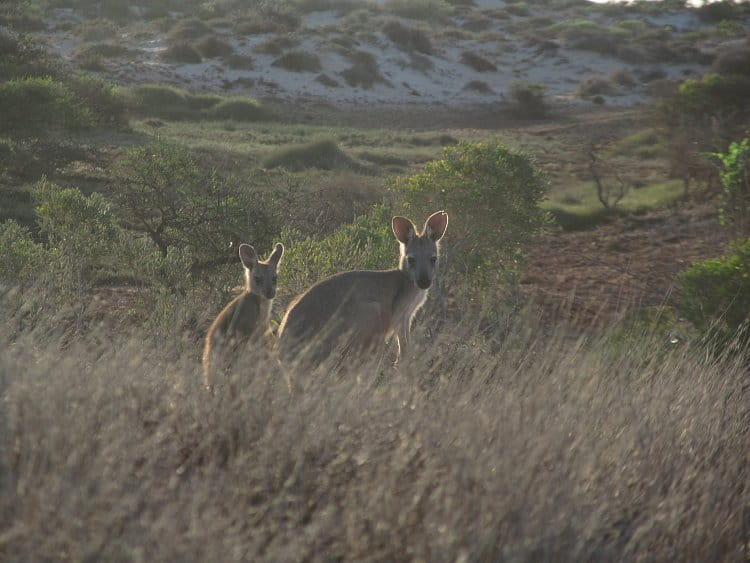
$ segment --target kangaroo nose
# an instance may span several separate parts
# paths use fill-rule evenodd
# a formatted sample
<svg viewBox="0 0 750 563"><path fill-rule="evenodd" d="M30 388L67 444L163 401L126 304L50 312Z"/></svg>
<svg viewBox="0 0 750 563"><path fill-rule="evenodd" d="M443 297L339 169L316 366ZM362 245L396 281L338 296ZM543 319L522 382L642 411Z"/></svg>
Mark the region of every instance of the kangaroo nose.
<svg viewBox="0 0 750 563"><path fill-rule="evenodd" d="M429 288L431 284L431 280L427 278L420 278L417 280L417 284L420 289L425 289Z"/></svg>

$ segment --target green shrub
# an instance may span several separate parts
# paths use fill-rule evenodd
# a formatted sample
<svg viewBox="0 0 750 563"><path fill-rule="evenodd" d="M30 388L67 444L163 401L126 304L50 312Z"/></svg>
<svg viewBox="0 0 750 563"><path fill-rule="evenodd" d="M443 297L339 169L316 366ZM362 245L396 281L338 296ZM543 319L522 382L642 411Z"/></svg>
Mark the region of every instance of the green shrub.
<svg viewBox="0 0 750 563"><path fill-rule="evenodd" d="M187 91L174 87L155 84L145 84L134 88L130 93L130 103L134 113L141 116L157 117L165 119L184 119L192 116L196 113L191 111L187 101L190 95Z"/></svg>
<svg viewBox="0 0 750 563"><path fill-rule="evenodd" d="M168 36L171 42L180 42L188 40L196 40L211 33L211 29L203 20L196 18L187 18L176 23L170 31Z"/></svg>
<svg viewBox="0 0 750 563"><path fill-rule="evenodd" d="M725 153L713 153L720 163L719 174L723 189L723 201L719 210L721 223L731 225L739 235L750 236L750 138L746 138L739 142L732 142Z"/></svg>
<svg viewBox="0 0 750 563"><path fill-rule="evenodd" d="M79 73L70 77L67 82L70 88L80 99L84 101L91 112L94 119L98 124L113 127L125 127L128 123L127 103L124 93L120 87L99 78L87 74Z"/></svg>
<svg viewBox="0 0 750 563"><path fill-rule="evenodd" d="M315 282L342 271L358 269L387 269L397 267L398 245L391 230L391 221L394 214L390 208L384 205L375 205L369 213L358 217L351 223L344 225L328 236L321 238L302 236L299 232L287 230L282 235L286 250L284 257L284 265L280 274L280 285L288 295L299 294Z"/></svg>
<svg viewBox="0 0 750 563"><path fill-rule="evenodd" d="M291 171L298 171L310 168L315 168L324 170L355 169L363 168L342 151L333 140L323 139L300 145L296 145L280 148L265 158L262 164L264 168L269 169L281 167Z"/></svg>
<svg viewBox="0 0 750 563"><path fill-rule="evenodd" d="M299 41L292 37L284 35L278 35L259 43L254 47L254 51L262 54L277 55L281 54L285 50L290 49L299 45Z"/></svg>
<svg viewBox="0 0 750 563"><path fill-rule="evenodd" d="M47 267L49 258L43 245L34 241L29 229L12 220L0 222L0 281L8 285L25 285L33 281L38 272Z"/></svg>
<svg viewBox="0 0 750 563"><path fill-rule="evenodd" d="M524 243L542 228L546 220L546 213L540 209L539 204L545 196L546 184L541 173L530 156L496 143L474 143L462 142L455 146L445 148L441 159L427 164L421 173L397 181L393 188L414 217L426 217L429 213L442 209L461 219L450 224L451 245L454 250L453 258L466 270L487 269L486 273L492 276L492 268L502 268L502 260L515 259Z"/></svg>
<svg viewBox="0 0 750 563"><path fill-rule="evenodd" d="M512 81L510 93L511 97L518 105L522 115L529 117L539 117L544 115L548 109L545 100L546 85L534 84L524 81Z"/></svg>
<svg viewBox="0 0 750 563"><path fill-rule="evenodd" d="M130 53L130 50L126 47L117 43L97 43L93 44L87 44L78 49L76 56L79 60L90 58L94 56L104 58L112 58L124 56Z"/></svg>
<svg viewBox="0 0 750 563"><path fill-rule="evenodd" d="M748 113L747 99L750 99L750 76L730 75L722 75L714 73L710 73L698 78L685 80L680 85L676 94L667 97L659 104L659 112L669 127L675 127L689 123L700 125L709 125L713 117L720 116L740 124Z"/></svg>
<svg viewBox="0 0 750 563"><path fill-rule="evenodd" d="M190 254L194 271L199 271L214 265L233 262L237 257L231 250L241 242L252 241L261 247L270 247L272 236L278 231L273 219L272 192L262 192L247 185L241 188L232 179L224 177L185 148L161 140L149 145L131 149L115 163L110 195L122 218L129 227L148 236L165 257L171 247L186 249Z"/></svg>
<svg viewBox="0 0 750 563"><path fill-rule="evenodd" d="M109 20L98 18L99 19L87 20L81 23L76 29L76 33L82 41L90 42L92 41L96 42L110 40L118 34L118 29L113 22Z"/></svg>
<svg viewBox="0 0 750 563"><path fill-rule="evenodd" d="M588 98L599 95L609 95L614 93L614 88L612 83L609 78L599 75L593 75L585 78L579 82L577 90L578 95L583 98Z"/></svg>
<svg viewBox="0 0 750 563"><path fill-rule="evenodd" d="M396 20L390 20L384 24L382 29L383 33L401 49L405 51L414 51L429 54L433 53L433 46L427 34L422 30L407 26Z"/></svg>
<svg viewBox="0 0 750 563"><path fill-rule="evenodd" d="M62 188L44 179L35 186L34 197L38 203L36 209L37 221L41 235L45 237L49 251L54 252L57 260L53 267L53 274L58 283L63 294L71 296L78 296L77 306L85 307L85 301L80 296L95 283L97 277L120 235L116 217L110 206L101 194L95 193L87 197L76 188Z"/></svg>
<svg viewBox="0 0 750 563"><path fill-rule="evenodd" d="M196 43L195 47L203 57L207 58L228 57L233 53L233 49L230 44L214 35L209 35L202 38Z"/></svg>
<svg viewBox="0 0 750 563"><path fill-rule="evenodd" d="M349 58L352 62L352 66L342 72L342 76L349 86L354 87L361 87L367 89L371 88L376 83L382 83L389 84L387 80L381 75L376 59L371 53L364 51L357 51L349 54Z"/></svg>
<svg viewBox="0 0 750 563"><path fill-rule="evenodd" d="M736 46L721 52L714 61L713 68L715 72L722 74L735 74L739 75L750 76L750 44L746 44Z"/></svg>
<svg viewBox="0 0 750 563"><path fill-rule="evenodd" d="M194 64L200 63L202 59L201 55L195 47L188 43L184 42L178 42L166 48L161 54L161 58L166 61L171 62Z"/></svg>
<svg viewBox="0 0 750 563"><path fill-rule="evenodd" d="M229 56L224 60L229 68L239 70L253 70L254 68L253 58L249 56L243 55L238 55L234 54Z"/></svg>
<svg viewBox="0 0 750 563"><path fill-rule="evenodd" d="M472 91L477 92L483 94L491 94L492 90L486 82L479 80L473 80L468 82L464 85L463 90Z"/></svg>
<svg viewBox="0 0 750 563"><path fill-rule="evenodd" d="M469 51L464 51L461 56L461 62L479 72L497 71L496 65L483 57L474 53Z"/></svg>
<svg viewBox="0 0 750 563"><path fill-rule="evenodd" d="M91 56L79 57L78 60L78 64L79 68L86 71L97 72L102 72L106 70L106 66L102 57L95 55L89 55Z"/></svg>
<svg viewBox="0 0 750 563"><path fill-rule="evenodd" d="M730 246L729 253L723 257L694 264L679 277L680 310L683 316L695 325L700 331L709 336L719 338L723 343L736 334L739 329L746 327L750 305L750 239L738 239Z"/></svg>
<svg viewBox="0 0 750 563"><path fill-rule="evenodd" d="M321 70L322 66L319 57L314 53L310 53L302 51L290 51L277 58L272 64L272 66L282 68L289 71L298 72L317 72Z"/></svg>
<svg viewBox="0 0 750 563"><path fill-rule="evenodd" d="M28 35L20 35L8 30L0 30L0 82L16 78L23 78L53 76L60 74L57 62L49 57L45 49L40 46L38 42Z"/></svg>
<svg viewBox="0 0 750 563"><path fill-rule="evenodd" d="M21 136L34 136L44 131L59 130L73 130L91 126L93 122L91 112L75 95L69 88L62 83L46 76L45 78L34 78L14 79L0 84L0 107L4 108L0 114L0 133L4 132Z"/></svg>
<svg viewBox="0 0 750 563"><path fill-rule="evenodd" d="M212 107L209 113L210 117L217 119L227 119L239 121L262 121L272 119L272 114L255 100L250 98L230 98L224 100Z"/></svg>

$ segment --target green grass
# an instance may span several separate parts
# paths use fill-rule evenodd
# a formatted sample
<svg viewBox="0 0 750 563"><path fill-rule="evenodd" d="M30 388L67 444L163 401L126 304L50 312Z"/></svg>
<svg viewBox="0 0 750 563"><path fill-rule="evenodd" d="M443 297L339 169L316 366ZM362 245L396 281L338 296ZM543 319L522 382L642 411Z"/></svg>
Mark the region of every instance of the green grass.
<svg viewBox="0 0 750 563"><path fill-rule="evenodd" d="M646 128L624 137L615 144L610 151L612 155L619 156L631 156L643 160L648 159L652 159L666 156L667 149L664 138L653 128Z"/></svg>
<svg viewBox="0 0 750 563"><path fill-rule="evenodd" d="M605 209L599 201L593 183L589 182L583 183L564 189L560 189L551 194L549 199L542 204L543 208L551 213L558 223L566 230L579 230L589 228L606 222L615 216L627 214L639 214L665 207L678 200L683 194L682 182L677 179L663 182L650 184L639 188L631 188L615 209Z"/></svg>

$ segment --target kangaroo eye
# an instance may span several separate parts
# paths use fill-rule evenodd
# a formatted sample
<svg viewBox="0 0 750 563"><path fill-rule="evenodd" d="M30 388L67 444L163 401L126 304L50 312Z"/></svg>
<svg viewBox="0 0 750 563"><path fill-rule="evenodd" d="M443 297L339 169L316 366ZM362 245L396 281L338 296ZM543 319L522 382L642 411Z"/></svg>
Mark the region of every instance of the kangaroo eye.
<svg viewBox="0 0 750 563"><path fill-rule="evenodd" d="M407 263L411 266L415 265L416 263L416 259L412 256L408 256L407 259Z"/></svg>
<svg viewBox="0 0 750 563"><path fill-rule="evenodd" d="M255 281L259 283L261 283L263 281L263 277L261 276L255 276Z"/></svg>
<svg viewBox="0 0 750 563"><path fill-rule="evenodd" d="M430 262L433 264L435 264L437 261L437 257L435 256L433 256L430 258Z"/></svg>

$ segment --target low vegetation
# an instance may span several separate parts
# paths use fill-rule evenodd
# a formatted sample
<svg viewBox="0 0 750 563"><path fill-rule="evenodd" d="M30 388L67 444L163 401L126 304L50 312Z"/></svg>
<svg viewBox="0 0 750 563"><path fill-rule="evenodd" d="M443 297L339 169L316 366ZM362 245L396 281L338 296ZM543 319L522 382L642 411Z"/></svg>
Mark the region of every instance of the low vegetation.
<svg viewBox="0 0 750 563"><path fill-rule="evenodd" d="M262 164L264 168L270 169L278 167L282 167L292 171L297 171L309 168L315 168L325 170L350 169L363 168L340 149L331 139L316 140L303 145L297 145L280 148L269 155L264 159Z"/></svg>

